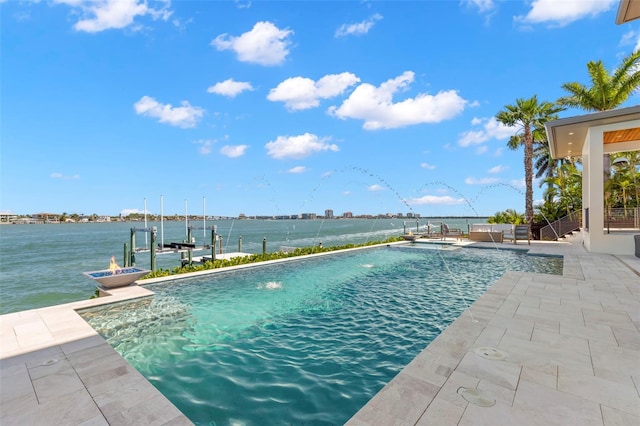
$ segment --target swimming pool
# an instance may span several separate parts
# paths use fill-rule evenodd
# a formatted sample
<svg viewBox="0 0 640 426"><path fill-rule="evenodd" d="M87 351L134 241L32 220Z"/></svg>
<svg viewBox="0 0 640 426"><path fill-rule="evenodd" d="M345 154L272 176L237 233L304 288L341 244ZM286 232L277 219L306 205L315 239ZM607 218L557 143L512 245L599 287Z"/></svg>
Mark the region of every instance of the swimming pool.
<svg viewBox="0 0 640 426"><path fill-rule="evenodd" d="M446 249L436 250L413 246L391 246L272 265L149 286L156 294L151 298L96 308L82 312L82 316L125 358L196 424L234 425L297 424L343 424L422 350L492 283L507 269L562 274L562 259L532 256L508 250Z"/></svg>

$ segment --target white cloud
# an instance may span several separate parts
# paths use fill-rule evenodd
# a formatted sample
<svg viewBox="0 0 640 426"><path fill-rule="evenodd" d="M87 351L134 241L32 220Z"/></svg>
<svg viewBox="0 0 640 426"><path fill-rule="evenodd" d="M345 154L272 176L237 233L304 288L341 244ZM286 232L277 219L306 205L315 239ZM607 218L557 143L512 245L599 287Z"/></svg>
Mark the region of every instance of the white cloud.
<svg viewBox="0 0 640 426"><path fill-rule="evenodd" d="M215 142L216 141L210 140L199 140L194 142L195 143L200 145L198 152L203 155L209 155L212 151L212 147Z"/></svg>
<svg viewBox="0 0 640 426"><path fill-rule="evenodd" d="M521 23L528 24L533 24L548 23L554 26L565 26L573 22L586 17L594 17L609 10L615 4L620 0L535 0L531 5L531 9L526 15L516 16L514 20Z"/></svg>
<svg viewBox="0 0 640 426"><path fill-rule="evenodd" d="M306 167L304 166L297 166L288 170L287 172L293 174L299 174L304 172L307 171Z"/></svg>
<svg viewBox="0 0 640 426"><path fill-rule="evenodd" d="M144 210L136 209L138 208L134 208L132 209L124 209L120 211L120 215L121 215L124 217L134 214L144 215ZM149 211L150 210L147 210L147 214Z"/></svg>
<svg viewBox="0 0 640 426"><path fill-rule="evenodd" d="M397 128L424 123L435 123L452 118L460 113L468 102L459 96L455 90L442 91L435 95L420 94L416 96L393 104L393 95L402 90L406 90L408 85L414 80L414 72L408 71L396 78L388 80L377 87L366 83L359 85L343 103L340 107L331 106L328 111L330 114L342 119L351 118L364 120L363 129L371 130Z"/></svg>
<svg viewBox="0 0 640 426"><path fill-rule="evenodd" d="M186 29L188 25L193 23L195 19L191 18L190 18L186 20L182 20L178 18L175 18L171 20L171 22L178 30L182 31L186 30Z"/></svg>
<svg viewBox="0 0 640 426"><path fill-rule="evenodd" d="M124 209L120 211L120 215L124 217L128 216L132 214L143 214L143 212L138 209Z"/></svg>
<svg viewBox="0 0 640 426"><path fill-rule="evenodd" d="M458 142L459 146L467 147L473 145L479 145L491 139L495 139L499 140L506 139L516 133L518 127L508 127L497 121L495 117L488 118L474 118L471 123L473 125L478 125L484 123L482 129L478 130L471 130L461 133Z"/></svg>
<svg viewBox="0 0 640 426"><path fill-rule="evenodd" d="M481 145L476 148L476 154L479 155L483 154L487 152L488 148L486 145Z"/></svg>
<svg viewBox="0 0 640 426"><path fill-rule="evenodd" d="M526 188L526 183L524 178L523 178L519 180L511 180L509 184L514 187L524 189L522 188Z"/></svg>
<svg viewBox="0 0 640 426"><path fill-rule="evenodd" d="M488 170L488 173L493 174L497 174L501 173L505 171L510 167L502 165L498 165L493 167Z"/></svg>
<svg viewBox="0 0 640 426"><path fill-rule="evenodd" d="M232 98L245 91L250 91L255 90L249 82L237 82L231 78L221 82L219 82L214 85L209 87L207 90L208 93L213 93Z"/></svg>
<svg viewBox="0 0 640 426"><path fill-rule="evenodd" d="M436 169L436 166L425 162L420 164L421 168L427 169L428 170L432 170Z"/></svg>
<svg viewBox="0 0 640 426"><path fill-rule="evenodd" d="M374 185L371 185L367 188L368 190L373 192L385 190L384 189L381 185L376 184L372 184Z"/></svg>
<svg viewBox="0 0 640 426"><path fill-rule="evenodd" d="M268 142L265 147L269 156L276 159L283 159L288 158L299 159L307 157L315 153L329 150L332 151L339 151L338 145L333 144L329 144L325 138L320 138L316 135L308 133L296 136L278 136L275 141Z"/></svg>
<svg viewBox="0 0 640 426"><path fill-rule="evenodd" d="M485 13L491 11L495 8L495 3L491 0L462 0L462 3L467 5L471 7L477 8L480 13Z"/></svg>
<svg viewBox="0 0 640 426"><path fill-rule="evenodd" d="M270 66L282 64L289 53L288 47L291 43L288 37L294 32L288 29L282 30L276 27L273 23L261 21L256 23L251 31L244 33L238 37L230 36L226 33L217 36L210 44L220 50L233 50L237 55L238 60L242 62L248 62L266 66Z"/></svg>
<svg viewBox="0 0 640 426"><path fill-rule="evenodd" d="M247 9L251 7L252 3L250 0L245 1L239 0L233 0L233 1L238 9Z"/></svg>
<svg viewBox="0 0 640 426"><path fill-rule="evenodd" d="M135 26L134 23L135 18L139 16L149 16L154 20L160 19L167 21L172 13L169 8L170 2L169 0L161 2L161 7L156 9L149 6L146 0L54 0L55 3L64 4L73 8L76 15L81 17L74 25L74 30L94 33L110 29L119 29L130 27L135 30L140 29L141 25Z"/></svg>
<svg viewBox="0 0 640 426"><path fill-rule="evenodd" d="M54 172L50 174L50 178L56 179L69 180L75 180L80 178L80 175L77 174L69 176L63 174L58 172Z"/></svg>
<svg viewBox="0 0 640 426"><path fill-rule="evenodd" d="M465 183L471 185L484 185L496 183L500 180L497 178L480 178L480 179L472 177L469 177L465 179Z"/></svg>
<svg viewBox="0 0 640 426"><path fill-rule="evenodd" d="M640 50L640 32L639 32L632 30L623 35L621 41L620 40L620 45L625 46L630 45L634 45L633 52Z"/></svg>
<svg viewBox="0 0 640 426"><path fill-rule="evenodd" d="M406 200L409 205L457 205L462 204L467 202L462 198L454 198L450 196L442 196L426 195L421 197L412 199Z"/></svg>
<svg viewBox="0 0 640 426"><path fill-rule="evenodd" d="M336 30L335 37L341 37L349 35L360 35L368 33L370 29L374 26L377 21L383 19L382 15L378 14L375 14L370 17L362 22L351 24L344 24Z"/></svg>
<svg viewBox="0 0 640 426"><path fill-rule="evenodd" d="M241 156L244 155L249 146L246 145L226 145L222 147L221 146L220 152L221 154L231 158L236 158Z"/></svg>
<svg viewBox="0 0 640 426"><path fill-rule="evenodd" d="M162 123L166 123L175 126L186 128L194 127L199 119L204 115L204 110L198 107L192 106L186 101L182 101L180 107L174 107L170 104L162 104L158 102L153 98L148 96L143 96L139 101L134 104L135 111L138 115L142 115L158 119Z"/></svg>
<svg viewBox="0 0 640 426"><path fill-rule="evenodd" d="M354 85L361 80L352 73L344 72L343 73L326 75L316 82L308 78L300 77L295 77L289 78L281 82L277 87L270 90L267 99L274 102L279 101L284 102L287 109L294 111L307 109L317 107L320 99L327 99L342 94L349 87Z"/></svg>

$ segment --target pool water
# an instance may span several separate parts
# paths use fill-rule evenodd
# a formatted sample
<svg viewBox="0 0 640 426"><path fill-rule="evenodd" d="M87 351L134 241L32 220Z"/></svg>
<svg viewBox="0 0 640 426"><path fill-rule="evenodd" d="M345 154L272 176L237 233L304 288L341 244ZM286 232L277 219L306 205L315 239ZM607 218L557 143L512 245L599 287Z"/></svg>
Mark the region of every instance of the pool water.
<svg viewBox="0 0 640 426"><path fill-rule="evenodd" d="M354 414L508 269L558 274L562 274L562 259L530 256L516 251L467 249L426 249L413 246L384 247L266 266L149 286L156 293L153 297L84 311L82 315L112 346L196 424L227 425L307 424L320 425L343 424Z"/></svg>

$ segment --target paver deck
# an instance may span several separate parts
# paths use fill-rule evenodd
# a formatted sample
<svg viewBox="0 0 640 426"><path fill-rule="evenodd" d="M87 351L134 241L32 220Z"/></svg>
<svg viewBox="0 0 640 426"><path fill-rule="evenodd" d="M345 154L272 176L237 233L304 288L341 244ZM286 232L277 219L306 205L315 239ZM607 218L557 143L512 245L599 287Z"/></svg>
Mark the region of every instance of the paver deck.
<svg viewBox="0 0 640 426"><path fill-rule="evenodd" d="M484 244L489 248L528 249L531 253L564 255L564 276L514 272L508 272L409 364L347 423L355 425L640 425L640 258L587 253L580 243L579 234L574 240L562 243L502 244ZM0 316L0 425L159 424L192 424L189 420L107 344L74 310L149 295L143 287L132 286L111 291L113 296Z"/></svg>

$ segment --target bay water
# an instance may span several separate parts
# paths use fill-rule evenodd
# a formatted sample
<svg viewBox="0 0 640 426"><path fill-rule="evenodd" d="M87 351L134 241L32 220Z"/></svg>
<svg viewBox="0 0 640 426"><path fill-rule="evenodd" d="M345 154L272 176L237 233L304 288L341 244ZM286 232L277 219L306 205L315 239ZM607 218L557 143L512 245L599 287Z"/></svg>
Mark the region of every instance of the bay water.
<svg viewBox="0 0 640 426"><path fill-rule="evenodd" d="M86 299L93 295L96 287L94 282L85 277L81 272L107 269L112 256L123 267L124 244L129 242L132 228L145 228L144 222L109 222L103 223L38 224L30 225L0 225L0 314L3 314ZM181 242L186 239L187 226L191 226L197 247L210 243L211 231L202 228L215 225L222 240L223 252L238 252L238 241L242 236L242 253L261 253L264 238L266 240L267 252L275 252L284 247L307 247L322 243L325 247L382 240L390 236L400 235L405 231L423 231L427 224L437 229L442 221L454 228L461 228L466 231L471 223L483 223L486 218L419 219L392 218L384 219L244 220L191 221L188 225L178 221L149 222L146 226L158 228L158 243ZM180 254L163 254L157 256L157 268L172 268L180 265ZM136 253L136 266L150 268L150 253ZM136 232L136 248L144 248L150 244L150 236L140 232Z"/></svg>

